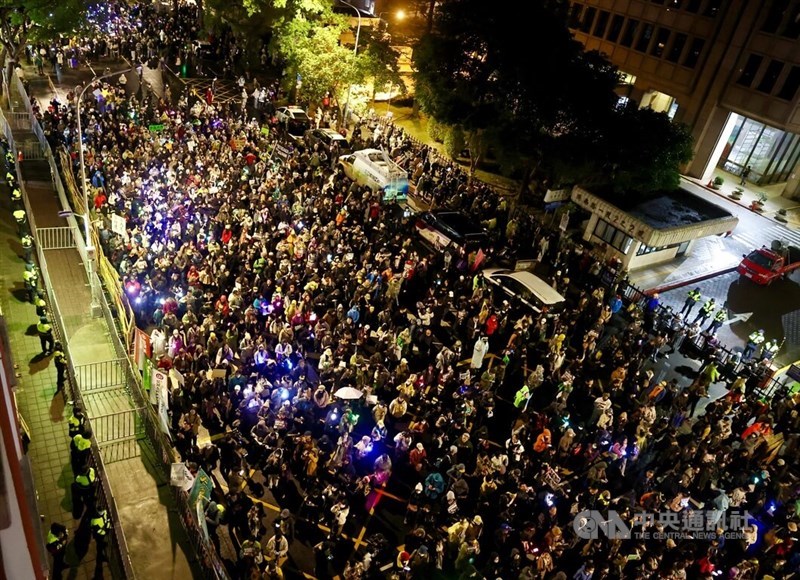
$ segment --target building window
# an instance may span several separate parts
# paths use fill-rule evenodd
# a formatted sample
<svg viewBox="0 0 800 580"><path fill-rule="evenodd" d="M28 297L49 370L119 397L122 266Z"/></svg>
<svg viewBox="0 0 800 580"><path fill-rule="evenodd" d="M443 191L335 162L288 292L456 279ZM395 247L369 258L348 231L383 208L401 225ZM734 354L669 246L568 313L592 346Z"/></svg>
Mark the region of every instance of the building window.
<svg viewBox="0 0 800 580"><path fill-rule="evenodd" d="M793 66L783 85L777 95L778 98L790 101L793 100L800 86L800 66Z"/></svg>
<svg viewBox="0 0 800 580"><path fill-rule="evenodd" d="M680 246L680 244L674 244L656 247L652 247L645 244L641 243L638 249L637 248L636 256L640 256L662 251L672 248Z"/></svg>
<svg viewBox="0 0 800 580"><path fill-rule="evenodd" d="M687 4L685 9L689 12L694 13L698 13L702 4L702 0L688 0Z"/></svg>
<svg viewBox="0 0 800 580"><path fill-rule="evenodd" d="M638 25L640 21L633 19L629 19L626 26L625 31L620 42L621 45L627 47L631 47L635 38Z"/></svg>
<svg viewBox="0 0 800 580"><path fill-rule="evenodd" d="M722 4L722 0L708 0L704 10L703 15L709 17L714 17L718 14Z"/></svg>
<svg viewBox="0 0 800 580"><path fill-rule="evenodd" d="M569 16L568 21L570 28L577 28L581 21L580 17L584 7L583 5L576 2L574 2L571 7Z"/></svg>
<svg viewBox="0 0 800 580"><path fill-rule="evenodd" d="M635 50L642 52L647 52L648 47L652 38L654 30L654 26L652 24L646 23L643 28L641 33L636 43Z"/></svg>
<svg viewBox="0 0 800 580"><path fill-rule="evenodd" d="M602 39L605 35L605 33L608 23L611 14L607 11L601 10L598 15L594 28L592 35Z"/></svg>
<svg viewBox="0 0 800 580"><path fill-rule="evenodd" d="M760 67L763 60L763 57L759 55L751 54L748 59L737 81L737 84L748 87L750 87Z"/></svg>
<svg viewBox="0 0 800 580"><path fill-rule="evenodd" d="M784 67L784 62L772 59L767 68L767 69L757 87L757 90L764 93L769 94L771 93Z"/></svg>
<svg viewBox="0 0 800 580"><path fill-rule="evenodd" d="M592 27L593 22L596 14L597 13L597 9L593 7L587 7L585 11L580 29L582 32L589 33Z"/></svg>
<svg viewBox="0 0 800 580"><path fill-rule="evenodd" d="M633 239L623 232L602 219L599 219L594 231L594 235L618 250L623 254L627 254L630 249Z"/></svg>
<svg viewBox="0 0 800 580"><path fill-rule="evenodd" d="M615 14L612 19L608 32L606 39L610 42L615 43L619 37L625 20L623 16Z"/></svg>
<svg viewBox="0 0 800 580"><path fill-rule="evenodd" d="M650 54L653 56L660 58L664 53L665 48L669 40L670 34L670 30L666 28L660 27L656 33L654 42L652 46Z"/></svg>
<svg viewBox="0 0 800 580"><path fill-rule="evenodd" d="M668 61L675 63L679 62L681 56L688 37L686 34L680 33L676 33L673 39L672 45L669 50L666 57Z"/></svg>
<svg viewBox="0 0 800 580"><path fill-rule="evenodd" d="M794 8L794 9L791 15L781 33L782 36L793 39L800 37L800 4Z"/></svg>
<svg viewBox="0 0 800 580"><path fill-rule="evenodd" d="M700 38L694 38L686 55L683 62L683 66L690 68L694 68L696 66L705 43L705 40Z"/></svg>
<svg viewBox="0 0 800 580"><path fill-rule="evenodd" d="M767 14L762 24L761 30L767 33L774 34L778 29L783 20L789 5L789 0L773 0L767 12Z"/></svg>

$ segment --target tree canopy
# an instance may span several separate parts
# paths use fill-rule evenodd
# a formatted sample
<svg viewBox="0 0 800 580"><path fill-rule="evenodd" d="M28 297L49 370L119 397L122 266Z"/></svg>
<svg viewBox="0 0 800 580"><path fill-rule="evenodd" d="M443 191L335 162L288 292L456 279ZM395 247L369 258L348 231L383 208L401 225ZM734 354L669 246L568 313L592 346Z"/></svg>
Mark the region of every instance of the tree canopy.
<svg viewBox="0 0 800 580"><path fill-rule="evenodd" d="M4 0L0 0L0 42L4 55L8 55L14 60L19 58L29 40L47 40L55 37L59 34L73 30L84 18L88 2L84 0L27 0L23 2Z"/></svg>
<svg viewBox="0 0 800 580"><path fill-rule="evenodd" d="M505 167L522 170L524 188L534 171L547 172L552 180L562 180L570 174L589 175L594 179L643 179L653 170L660 174L639 183L645 187L670 181L663 173L677 176L676 160L684 159L684 130L671 124L663 125L660 117L615 109L617 97L614 91L619 81L618 71L602 56L595 52L585 52L566 27L565 3L553 0L531 3L524 19L512 10L503 11L482 0L449 0L438 8L436 24L431 33L423 37L414 52L416 96L423 111L441 123L463 129L473 161L489 148ZM628 139L643 139L650 153L663 147L676 146L669 154L635 156L642 163L636 168L619 158L606 158L608 147L625 143L639 153L645 150ZM648 134L648 128L659 130Z"/></svg>

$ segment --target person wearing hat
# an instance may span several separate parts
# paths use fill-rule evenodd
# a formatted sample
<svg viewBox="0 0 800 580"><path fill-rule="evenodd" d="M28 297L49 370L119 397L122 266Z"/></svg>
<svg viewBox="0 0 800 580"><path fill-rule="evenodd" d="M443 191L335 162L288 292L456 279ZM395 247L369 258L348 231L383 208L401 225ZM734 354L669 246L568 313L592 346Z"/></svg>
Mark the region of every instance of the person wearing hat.
<svg viewBox="0 0 800 580"><path fill-rule="evenodd" d="M51 578L61 580L62 574L64 567L64 557L69 538L67 528L63 525L54 521L51 525L46 538L46 548L53 558L53 562Z"/></svg>
<svg viewBox="0 0 800 580"><path fill-rule="evenodd" d="M41 316L36 328L40 341L43 354L48 354L54 350L54 340L52 328L46 316Z"/></svg>
<svg viewBox="0 0 800 580"><path fill-rule="evenodd" d="M38 294L38 272L35 266L27 267L26 268L22 275L25 288L27 295L27 300L33 304L34 304Z"/></svg>
<svg viewBox="0 0 800 580"><path fill-rule="evenodd" d="M56 392L61 392L64 386L67 367L67 359L65 353L63 352L61 342L54 342L53 357L57 372L57 387Z"/></svg>

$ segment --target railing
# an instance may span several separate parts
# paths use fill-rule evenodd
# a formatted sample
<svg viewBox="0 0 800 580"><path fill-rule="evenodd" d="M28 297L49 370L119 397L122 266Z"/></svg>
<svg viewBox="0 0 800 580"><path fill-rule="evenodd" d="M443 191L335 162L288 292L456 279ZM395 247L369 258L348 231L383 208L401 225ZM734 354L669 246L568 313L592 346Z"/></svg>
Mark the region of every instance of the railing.
<svg viewBox="0 0 800 580"><path fill-rule="evenodd" d="M136 408L98 416L90 417L93 434L97 440L99 446L102 447L106 444L128 439L134 439L138 438L144 434L141 421L139 417L142 408Z"/></svg>
<svg viewBox="0 0 800 580"><path fill-rule="evenodd" d="M135 578L127 549L125 537L121 527L119 514L103 464L99 447L95 438L92 438L92 446L91 463L95 468L98 475L97 505L107 509L113 525L109 537L108 563L114 578ZM44 250L37 244L35 249L51 320L55 339L61 342L68 361L72 361L67 338L64 332L65 326L53 288L46 261ZM36 239L38 230L19 164L16 164L17 177L31 232ZM73 366L69 364L67 368L67 380L65 386L65 396L69 396L76 402L83 405ZM17 158L17 149L12 130L1 109L0 111L0 129L5 136L13 155ZM91 421L87 419L87 424L91 429Z"/></svg>
<svg viewBox="0 0 800 580"><path fill-rule="evenodd" d="M23 130L30 130L30 115L26 112L12 112L7 115L7 119L12 128L12 129Z"/></svg>
<svg viewBox="0 0 800 580"><path fill-rule="evenodd" d="M67 226L58 227L39 228L36 233L36 241L42 250L54 250L71 249L76 248L76 245L71 228Z"/></svg>
<svg viewBox="0 0 800 580"><path fill-rule="evenodd" d="M123 358L79 365L75 365L77 383L82 393L86 394L99 390L104 390L110 388L127 387L129 383Z"/></svg>

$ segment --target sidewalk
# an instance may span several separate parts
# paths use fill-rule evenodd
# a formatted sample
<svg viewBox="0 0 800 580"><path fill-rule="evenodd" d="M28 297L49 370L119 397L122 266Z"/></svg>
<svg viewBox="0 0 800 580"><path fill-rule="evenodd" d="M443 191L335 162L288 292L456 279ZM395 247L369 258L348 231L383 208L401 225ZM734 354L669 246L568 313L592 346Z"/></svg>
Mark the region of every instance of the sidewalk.
<svg viewBox="0 0 800 580"><path fill-rule="evenodd" d="M123 453L115 442L102 448L108 475L135 574L140 577L192 577L197 567L192 550L178 518L167 481L162 481L160 466L144 440L124 441ZM73 367L117 359L105 319L90 318L91 293L79 253L75 248L64 250L46 250L46 260L55 295L61 309ZM33 441L63 441L64 454L41 457L44 466L58 476L54 482L67 489L72 480L66 432L64 402L51 402L46 398L35 405L28 401L20 403L24 415L31 425ZM42 161L27 161L21 166L35 222L39 228L65 226L65 221L57 216L62 208L53 187L48 164ZM107 378L90 377L80 381L81 392L90 418L134 409L134 405L121 384ZM66 511L45 514L72 529L69 498L63 498L64 492L50 487L39 489L40 503L49 505L53 500ZM54 96L48 78L38 76L33 69L26 68L31 94L45 107ZM65 71L62 88L68 90L93 78L92 72L85 69ZM35 321L32 314L14 313L13 323L27 325ZM37 427L58 425L60 434L39 431ZM133 91L138 89L138 80L134 71L135 83L128 83ZM38 352L38 338L34 335L29 339ZM40 456L33 455L35 470L40 462ZM15 275L21 282L21 263ZM19 307L34 310L32 306L20 303ZM4 244L4 251L13 248L13 244ZM47 392L51 396L55 389L54 383ZM98 442L101 434L95 426ZM3 259L4 267L12 262ZM97 380L107 381L98 386Z"/></svg>
<svg viewBox="0 0 800 580"><path fill-rule="evenodd" d="M73 541L68 545L66 560L68 578L82 580L90 580L95 577L95 543L88 540L86 526L77 534L78 522L72 519L70 489L73 477L70 465L69 440L66 418L72 413L62 393L56 393L56 371L51 356L43 356L35 327L37 320L34 306L26 301L22 277L24 266L21 247L11 215L8 187L3 184L0 208L0 302L8 325L11 353L20 373L17 400L20 414L30 429L31 441L28 452L31 462L41 524L42 535L46 535L51 523L59 522L68 528L71 540L80 535L80 541Z"/></svg>

